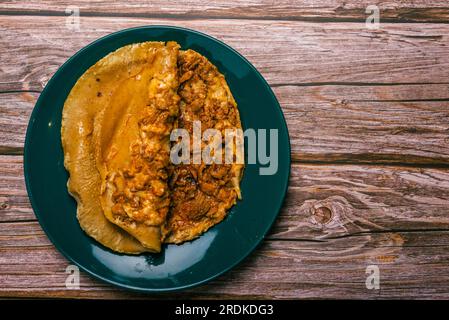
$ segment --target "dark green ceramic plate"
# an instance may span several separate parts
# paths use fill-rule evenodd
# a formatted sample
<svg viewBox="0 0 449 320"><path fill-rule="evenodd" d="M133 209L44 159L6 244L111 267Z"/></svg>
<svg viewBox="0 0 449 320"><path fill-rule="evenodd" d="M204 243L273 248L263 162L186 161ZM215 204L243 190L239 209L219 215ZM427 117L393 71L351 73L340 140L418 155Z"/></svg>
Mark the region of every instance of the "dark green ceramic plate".
<svg viewBox="0 0 449 320"><path fill-rule="evenodd" d="M201 284L218 276L235 266L251 253L264 238L274 221L280 209L287 189L290 167L290 148L287 127L279 104L267 83L255 68L237 52L218 40L192 30L166 26L149 26L124 30L99 39L81 50L72 57L57 71L40 96L29 121L25 142L24 167L27 190L34 211L42 227L55 246L70 260L88 273L107 282L126 288L147 292L157 292L179 290ZM278 129L278 172L273 175L259 175L260 164L247 164L241 184L243 199L234 206L226 219L197 239L179 246L166 244L160 254L144 254L136 256L118 254L107 249L86 235L81 229L76 218L76 202L68 193L66 185L68 174L63 165L63 154L60 139L61 115L64 102L72 87L84 72L101 58L114 50L127 44L152 40L157 41L176 40L184 49L191 48L206 56L225 76L238 105L244 129L251 128Z"/></svg>

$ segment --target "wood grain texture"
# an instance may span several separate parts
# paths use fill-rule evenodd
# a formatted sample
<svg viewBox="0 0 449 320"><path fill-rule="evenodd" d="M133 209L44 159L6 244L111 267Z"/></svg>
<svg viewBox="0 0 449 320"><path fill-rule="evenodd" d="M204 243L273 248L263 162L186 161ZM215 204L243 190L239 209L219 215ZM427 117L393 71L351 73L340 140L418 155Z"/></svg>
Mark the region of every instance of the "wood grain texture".
<svg viewBox="0 0 449 320"><path fill-rule="evenodd" d="M316 161L328 163L387 163L442 166L449 166L449 84L422 85L359 86L351 85L339 86L335 85L323 86L285 86L273 88L282 107L287 123L291 140L293 161L310 162ZM24 138L28 120L39 93L27 92L0 93L0 151L4 154L22 154Z"/></svg>
<svg viewBox="0 0 449 320"><path fill-rule="evenodd" d="M314 241L370 232L434 230L449 230L449 170L443 169L356 165L327 165L293 164L288 193L278 221L270 233L269 238L273 240L284 240L299 239ZM22 156L0 156L0 223L33 221L35 217L28 201L22 175ZM319 213L324 209L330 211L330 216L323 220Z"/></svg>
<svg viewBox="0 0 449 320"><path fill-rule="evenodd" d="M80 290L68 290L65 286L66 275L65 270L69 263L52 246L35 221L26 223L0 223L0 297L55 297L104 298L218 298L335 298L339 297L352 298L448 298L449 275L449 232L438 231L422 233L402 232L373 233L325 240L321 242L295 241L274 241L268 240L237 268L204 286L181 293L172 293L164 295L140 295L123 291L93 279L82 271L80 279ZM366 267L373 264L379 267L381 279L380 290L368 290L365 285L366 277Z"/></svg>
<svg viewBox="0 0 449 320"><path fill-rule="evenodd" d="M25 183L23 173L23 156L0 156L0 222L7 221L18 221L35 220L35 217L30 205L25 186Z"/></svg>
<svg viewBox="0 0 449 320"><path fill-rule="evenodd" d="M29 118L36 102L37 101L38 93L23 92L19 93L13 93L0 93L0 154L23 154L23 149L26 130Z"/></svg>
<svg viewBox="0 0 449 320"><path fill-rule="evenodd" d="M174 17L197 19L206 18L237 18L256 19L342 21L358 21L365 20L367 16L366 11L367 6L374 5L379 7L382 20L391 21L424 22L449 21L449 7L446 1L408 0L404 1L358 0L343 1L339 0L283 0L279 1L261 0L228 0L222 1L214 0L206 2L197 0L179 1L164 1L160 0L144 1L135 1L131 3L108 0L92 1L87 0L67 1L37 1L11 0L0 3L0 13L20 14L64 15L67 6L76 6L80 8L81 15L95 16Z"/></svg>
<svg viewBox="0 0 449 320"><path fill-rule="evenodd" d="M449 298L449 54L449 6L447 1L408 0L395 2L378 0L300 0L262 1L244 0L167 2L158 0L129 2L104 0L90 1L35 1L11 0L0 3L0 297L150 298L363 298ZM293 165L287 197L276 223L261 246L241 265L207 285L181 293L154 296L137 294L117 289L81 273L81 290L68 290L65 286L67 260L58 253L38 224L29 202L24 185L22 152L27 122L39 93L59 66L82 47L102 36L124 28L153 24L177 25L208 33L234 47L251 61L269 82L280 102L288 124L292 146ZM366 5L377 5L381 11L381 29L371 31L365 27ZM367 265L379 265L381 279L380 290L368 290L365 286ZM81 31L76 33L66 27L68 5L79 6L81 11Z"/></svg>
<svg viewBox="0 0 449 320"><path fill-rule="evenodd" d="M2 63L0 77L0 91L31 90L41 90L48 80L62 63L84 46L98 38L114 31L136 26L156 24L166 24L186 27L205 32L226 42L247 57L261 72L271 85L348 84L435 83L448 83L449 73L448 63L449 24L418 24L386 23L378 30L368 30L363 23L319 23L288 21L232 20L227 19L203 20L81 17L80 32L71 31L66 26L66 17L56 17L29 16L25 19L19 16L2 16L0 23L0 59Z"/></svg>
<svg viewBox="0 0 449 320"><path fill-rule="evenodd" d="M343 296L347 298L394 298L398 297L449 298L448 257L449 234L448 229L449 173L438 169L422 169L369 166L328 166L294 165L289 193L283 210L268 239L243 265L205 286L182 294L171 294L169 298L210 298L219 297L240 298L333 298ZM45 297L155 298L151 296L136 295L118 290L92 279L83 273L81 279L81 290L67 290L64 285L66 275L64 271L68 263L52 246L36 221L16 222L22 214L17 209L16 201L23 192L16 192L19 196L7 195L9 206L3 209L2 216L14 217L14 212L18 212L13 220L0 222L0 296ZM365 267L372 264L379 265L381 272L381 291L370 291L365 288ZM3 156L2 168L8 166L4 163L14 163L2 177L16 177L14 166L20 169L20 158L16 156ZM332 212L329 221L321 220L317 213L324 207ZM2 197L5 197L5 190L20 189L20 183L12 181L7 188L1 187ZM32 210L27 206L30 219ZM1 178L6 182L12 178Z"/></svg>

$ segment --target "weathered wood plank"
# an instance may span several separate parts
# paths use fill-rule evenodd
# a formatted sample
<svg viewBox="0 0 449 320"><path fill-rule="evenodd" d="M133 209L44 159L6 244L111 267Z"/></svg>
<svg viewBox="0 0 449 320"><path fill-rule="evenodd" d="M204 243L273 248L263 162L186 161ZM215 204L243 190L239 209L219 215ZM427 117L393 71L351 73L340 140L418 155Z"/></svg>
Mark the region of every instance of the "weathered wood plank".
<svg viewBox="0 0 449 320"><path fill-rule="evenodd" d="M20 93L0 93L0 153L7 154L15 154L18 152L23 153L24 140L29 118L39 95L38 93L22 92Z"/></svg>
<svg viewBox="0 0 449 320"><path fill-rule="evenodd" d="M288 124L292 147L292 156L294 160L305 161L367 163L390 163L428 165L445 165L449 163L448 133L449 129L449 99L449 85L404 85L402 86L317 86L308 87L286 86L275 89Z"/></svg>
<svg viewBox="0 0 449 320"><path fill-rule="evenodd" d="M298 20L365 20L367 15L365 12L368 5L377 5L381 12L381 19L388 21L392 20L399 21L423 22L444 21L449 21L449 8L446 1L411 0L396 2L387 2L380 0L351 0L347 1L335 0L321 0L317 1L307 0L285 0L273 2L269 0L255 1L241 0L223 1L213 0L206 3L197 0L181 1L164 1L160 0L152 1L135 1L128 3L105 0L92 2L87 0L69 1L34 1L13 0L0 2L0 12L12 14L34 14L63 15L67 6L78 6L82 15L95 15L155 17L160 16L190 18L238 18Z"/></svg>
<svg viewBox="0 0 449 320"><path fill-rule="evenodd" d="M273 239L295 239L318 240L345 236L373 231L400 230L421 230L438 229L445 230L449 228L449 171L438 169L407 168L403 167L313 165L294 164L292 168L289 189L284 207L278 220L270 235Z"/></svg>
<svg viewBox="0 0 449 320"><path fill-rule="evenodd" d="M351 86L285 86L273 88L285 114L290 135L293 159L303 161L370 163L404 163L420 165L449 165L449 84L429 85ZM29 117L39 93L19 92L0 94L0 154L15 154L22 153L25 133Z"/></svg>
<svg viewBox="0 0 449 320"><path fill-rule="evenodd" d="M449 170L412 168L351 165L315 165L293 164L289 189L285 203L276 224L270 233L269 238L282 240L299 239L315 241L369 232L384 232L390 230L449 230ZM17 156L0 156L0 223L31 220L35 218L27 198L22 173L22 158Z"/></svg>
<svg viewBox="0 0 449 320"><path fill-rule="evenodd" d="M449 22L449 7L446 1L413 0L390 3L380 1L352 0L344 2L335 0L270 2L210 1L198 10L196 0L190 0L184 4L156 1L126 5L104 0L88 3L11 0L0 3L0 91L40 91L59 65L80 48L98 37L123 28L145 24L175 24L204 31L227 42L250 59L273 86L283 108L290 130L294 160L322 162L385 163L442 166L449 165L448 135L449 129L448 36L449 26L444 24L382 24L380 30L367 30L364 25L365 7L372 4L380 5L382 22ZM184 293L170 294L169 298L417 298L449 298L449 169L359 165L323 165L293 164L290 186L285 205L276 224L265 243L238 268L207 285ZM22 156L0 156L0 297L153 298L119 290L81 274L81 290L67 290L64 285L67 262L52 246L34 218L25 190L22 171ZM28 116L39 93L20 92L0 95L0 153L21 154ZM78 4L81 8L81 32L75 33L65 28L65 7ZM365 268L372 264L378 265L381 273L381 290L367 290ZM311 20L330 23L303 22Z"/></svg>
<svg viewBox="0 0 449 320"><path fill-rule="evenodd" d="M13 221L34 220L35 217L30 205L25 186L23 171L23 156L0 156L0 222L7 221Z"/></svg>
<svg viewBox="0 0 449 320"><path fill-rule="evenodd" d="M2 16L0 23L0 60L2 61L0 77L0 91L21 90L41 90L49 78L64 61L82 47L96 39L111 32L140 25L163 24L177 25L203 31L224 41L246 56L262 73L271 85L315 83L448 83L449 73L448 63L449 24L420 24L384 23L379 30L368 30L363 23L317 23L290 21L237 20L229 19L203 20L85 17L81 18L81 31L77 32L67 29L65 17L19 16Z"/></svg>
<svg viewBox="0 0 449 320"><path fill-rule="evenodd" d="M163 296L173 298L212 298L216 297L243 298L338 298L343 296L347 298L449 298L449 232L393 232L367 234L328 240L321 242L289 241L267 241L248 259L244 263L225 275L204 286L181 293L173 293ZM43 235L37 223L1 223L0 228L0 296L43 297L126 298L153 298L161 296L143 296L119 290L93 279L82 272L80 290L69 290L65 288L66 268L69 263L56 250ZM370 265L378 265L380 272L380 290L368 290L365 285L366 277L366 267Z"/></svg>

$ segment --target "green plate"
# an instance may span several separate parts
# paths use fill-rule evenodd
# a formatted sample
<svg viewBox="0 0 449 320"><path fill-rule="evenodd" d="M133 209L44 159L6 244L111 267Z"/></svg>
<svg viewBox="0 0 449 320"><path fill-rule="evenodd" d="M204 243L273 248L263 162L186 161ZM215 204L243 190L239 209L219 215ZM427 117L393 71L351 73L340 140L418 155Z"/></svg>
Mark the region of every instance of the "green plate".
<svg viewBox="0 0 449 320"><path fill-rule="evenodd" d="M204 283L222 274L235 266L251 253L264 238L278 214L287 190L290 167L290 147L287 127L277 99L262 76L245 58L225 44L211 37L192 30L168 26L146 26L121 31L104 37L90 44L75 54L56 72L41 94L32 113L26 135L24 155L24 168L27 191L34 211L44 231L61 253L86 272L111 284L130 289L147 292L158 292L180 290ZM165 245L160 254L123 255L110 251L85 234L81 229L76 218L76 202L68 193L66 186L68 175L64 167L60 133L63 105L72 87L83 73L101 58L120 47L133 43L148 41L165 41L176 40L183 49L192 48L207 57L224 74L238 105L244 129L278 129L278 172L273 175L259 175L260 164L246 164L241 185L243 199L234 206L225 220L195 240L181 245Z"/></svg>

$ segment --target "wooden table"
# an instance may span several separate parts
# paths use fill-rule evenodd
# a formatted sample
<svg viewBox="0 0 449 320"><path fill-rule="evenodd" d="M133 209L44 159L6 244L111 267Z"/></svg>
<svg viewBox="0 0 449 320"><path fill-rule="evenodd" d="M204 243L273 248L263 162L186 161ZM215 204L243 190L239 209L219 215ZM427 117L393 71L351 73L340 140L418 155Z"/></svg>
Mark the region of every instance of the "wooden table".
<svg viewBox="0 0 449 320"><path fill-rule="evenodd" d="M161 0L128 2L124 1L35 1L13 0L0 3L0 297L146 298L151 297L123 291L82 274L80 290L68 290L65 285L67 262L51 244L37 222L29 203L24 184L22 158L25 131L29 117L38 96L48 80L62 63L79 49L101 36L129 27L158 24L182 26L205 32L229 44L249 59L267 79L279 100L288 123L292 147L292 171L287 199L275 226L263 244L242 265L204 286L181 293L166 295L161 297L233 298L449 298L449 5L447 1L407 0L399 2L372 0L303 0L261 1L247 0L166 2ZM378 4L381 19L379 29L366 28L366 6ZM68 5L78 6L81 14L79 32L66 27ZM366 282L370 265L378 266L380 274L380 289L367 289Z"/></svg>

